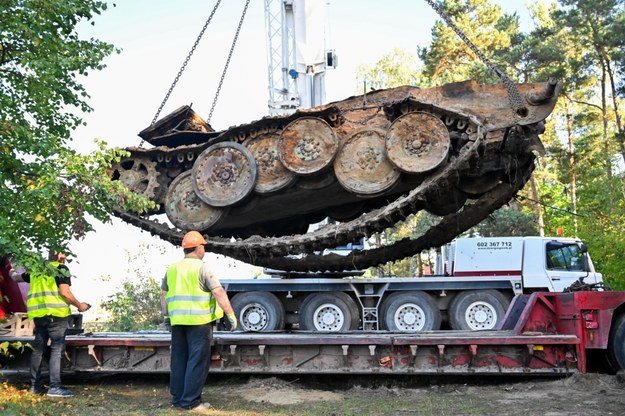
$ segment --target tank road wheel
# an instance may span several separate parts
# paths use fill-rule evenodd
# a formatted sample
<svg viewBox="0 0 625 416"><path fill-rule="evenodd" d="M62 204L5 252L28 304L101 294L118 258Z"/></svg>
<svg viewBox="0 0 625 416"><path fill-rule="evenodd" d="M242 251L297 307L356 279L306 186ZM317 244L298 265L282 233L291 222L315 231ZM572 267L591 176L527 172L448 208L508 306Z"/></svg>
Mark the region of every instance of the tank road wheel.
<svg viewBox="0 0 625 416"><path fill-rule="evenodd" d="M449 307L449 323L452 329L459 330L485 330L496 329L500 322L502 321L509 306L509 300L501 292L494 290L473 290L459 293L452 301Z"/></svg>
<svg viewBox="0 0 625 416"><path fill-rule="evenodd" d="M278 142L281 136L277 133L268 133L246 140L243 144L251 153L256 163L258 171L256 183L254 189L255 193L266 194L281 190L294 183L297 178L293 173L286 169L279 159L278 154Z"/></svg>
<svg viewBox="0 0 625 416"><path fill-rule="evenodd" d="M287 169L299 175L310 175L320 171L332 163L338 149L338 140L329 124L320 118L308 117L304 117L295 120L288 124L282 132L278 144L278 154L281 162Z"/></svg>
<svg viewBox="0 0 625 416"><path fill-rule="evenodd" d="M618 318L614 319L610 332L607 349L607 355L610 366L614 372L625 369L625 314L621 314Z"/></svg>
<svg viewBox="0 0 625 416"><path fill-rule="evenodd" d="M112 180L120 180L126 188L135 193L150 199L154 199L156 195L156 191L159 186L158 177L159 173L156 169L156 163L144 157L133 157L123 160L113 166L109 171L109 175Z"/></svg>
<svg viewBox="0 0 625 416"><path fill-rule="evenodd" d="M394 185L400 177L401 172L392 165L386 156L384 130L369 128L355 133L348 138L341 147L334 163L334 170L339 182L346 190L359 195L376 195L385 191Z"/></svg>
<svg viewBox="0 0 625 416"><path fill-rule="evenodd" d="M241 330L245 331L260 332L278 331L284 329L285 321L285 314L284 307L276 296L271 293L265 292L243 292L235 295L231 302L233 308L236 314Z"/></svg>
<svg viewBox="0 0 625 416"><path fill-rule="evenodd" d="M396 292L387 297L381 305L381 323L383 328L391 331L414 332L433 330L439 329L441 324L441 315L438 307L433 299L427 293L419 291L412 292Z"/></svg>
<svg viewBox="0 0 625 416"><path fill-rule="evenodd" d="M217 208L209 206L198 197L193 188L193 183L191 175L191 169L176 177L169 186L165 199L165 211L170 221L177 227L183 230L198 230L202 231L210 229L214 225L218 223L228 210L227 208Z"/></svg>
<svg viewBox="0 0 625 416"><path fill-rule="evenodd" d="M240 144L232 142L222 142L209 147L200 154L195 162L192 170L193 186L195 191L204 202L214 207L223 207L232 205L242 200L250 194L254 188L257 174L256 169L256 164L252 155L245 147Z"/></svg>
<svg viewBox="0 0 625 416"><path fill-rule="evenodd" d="M443 122L431 114L420 112L413 112L402 115L393 121L386 134L386 148L389 159L397 168L404 172L413 174L427 172L439 166L446 160L450 147L450 138L449 133Z"/></svg>
<svg viewBox="0 0 625 416"><path fill-rule="evenodd" d="M359 320L359 315L358 308L354 301L346 294L341 292L335 293L327 293L315 293L308 296L300 306L299 316L299 325L302 330L333 332L345 332L357 329Z"/></svg>

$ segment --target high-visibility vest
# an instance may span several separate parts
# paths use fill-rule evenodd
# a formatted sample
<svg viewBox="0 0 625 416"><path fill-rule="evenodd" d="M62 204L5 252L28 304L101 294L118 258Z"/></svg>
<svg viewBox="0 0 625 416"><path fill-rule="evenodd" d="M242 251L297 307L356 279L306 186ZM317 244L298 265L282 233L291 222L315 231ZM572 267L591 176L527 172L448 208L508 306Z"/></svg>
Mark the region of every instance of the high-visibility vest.
<svg viewBox="0 0 625 416"><path fill-rule="evenodd" d="M223 310L217 307L217 302L214 296L210 292L206 292L201 289L199 284L200 272L203 262L202 260L194 258L186 258L169 266L166 273L167 283L167 293L165 297L171 325L200 325L215 321L223 316Z"/></svg>
<svg viewBox="0 0 625 416"><path fill-rule="evenodd" d="M29 319L38 318L46 316L66 317L71 314L68 302L60 293L55 278L51 276L41 275L32 275L30 279L30 287L27 300L27 311ZM58 262L51 262L52 266L56 268L59 266Z"/></svg>

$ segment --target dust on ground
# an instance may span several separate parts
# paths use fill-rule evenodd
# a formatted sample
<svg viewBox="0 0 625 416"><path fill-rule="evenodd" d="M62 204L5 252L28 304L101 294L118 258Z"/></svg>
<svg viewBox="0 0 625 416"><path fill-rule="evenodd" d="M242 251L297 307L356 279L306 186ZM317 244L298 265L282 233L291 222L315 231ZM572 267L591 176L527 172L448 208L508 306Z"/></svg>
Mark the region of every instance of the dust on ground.
<svg viewBox="0 0 625 416"><path fill-rule="evenodd" d="M299 384L290 382L273 377L268 379L253 379L246 383L239 391L242 398L251 402L265 402L276 405L299 404L313 402L342 400L342 394L331 391L303 388Z"/></svg>

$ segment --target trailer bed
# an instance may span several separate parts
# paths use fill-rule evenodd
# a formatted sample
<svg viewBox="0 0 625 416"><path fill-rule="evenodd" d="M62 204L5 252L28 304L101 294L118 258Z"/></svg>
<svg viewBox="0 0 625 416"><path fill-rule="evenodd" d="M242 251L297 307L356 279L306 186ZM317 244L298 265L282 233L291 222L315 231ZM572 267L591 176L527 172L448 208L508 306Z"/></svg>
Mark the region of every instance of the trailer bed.
<svg viewBox="0 0 625 416"><path fill-rule="evenodd" d="M298 331L245 333L216 331L213 336L211 371L223 373L276 374L368 374L516 374L559 376L586 371L586 349L606 349L613 312L625 303L625 292L579 292L575 293L540 293L517 297L509 309L501 329L488 331L436 331L412 333L377 331L361 331L349 333L325 333ZM72 372L149 373L168 373L170 363L170 333L163 331L152 332L79 334L68 336L64 371ZM28 372L30 355L26 349L23 353L15 352L13 359L0 359L3 372ZM33 337L0 337L0 341L29 343Z"/></svg>

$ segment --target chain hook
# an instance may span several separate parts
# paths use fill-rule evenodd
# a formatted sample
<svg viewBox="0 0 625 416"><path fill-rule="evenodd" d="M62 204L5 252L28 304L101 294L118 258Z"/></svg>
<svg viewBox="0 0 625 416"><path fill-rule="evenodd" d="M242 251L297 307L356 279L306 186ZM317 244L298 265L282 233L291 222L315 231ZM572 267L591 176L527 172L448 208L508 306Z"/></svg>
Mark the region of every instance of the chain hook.
<svg viewBox="0 0 625 416"><path fill-rule="evenodd" d="M425 0L447 24L460 38L479 58L501 81L507 89L509 102L515 119L527 117L529 111L523 104L524 101L515 83L502 71L484 55L480 49L471 41L451 19L445 11L433 0Z"/></svg>

